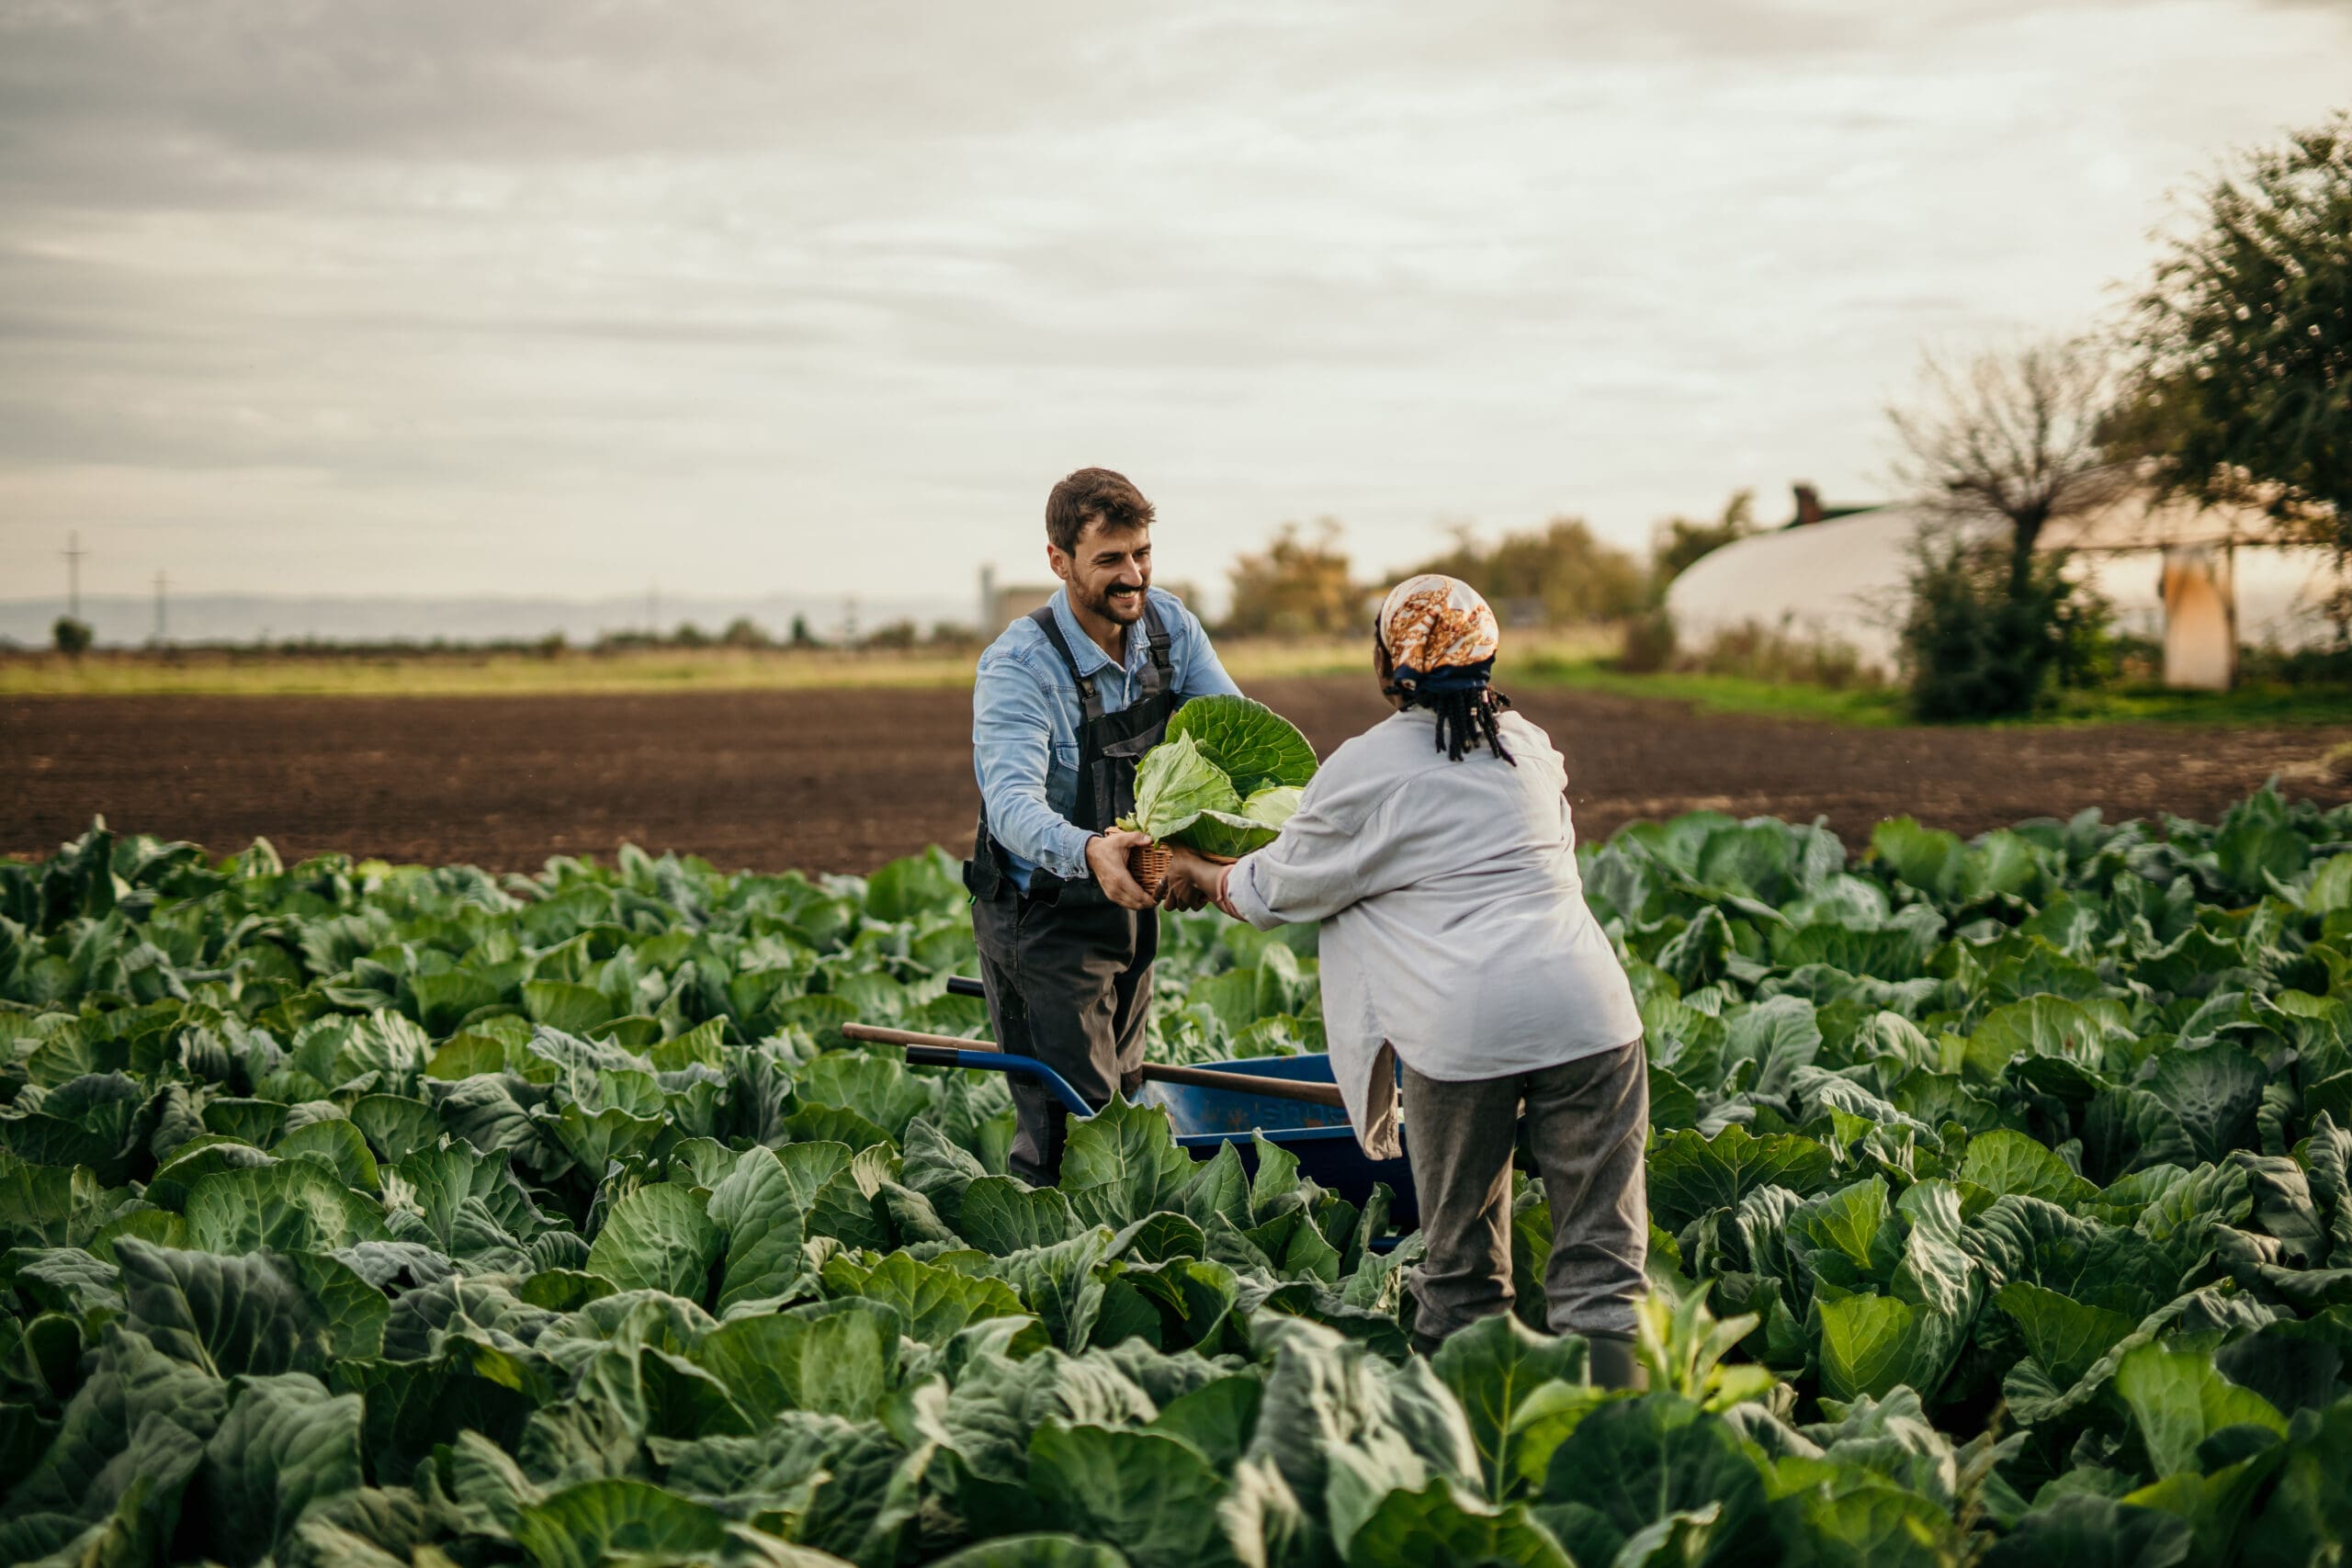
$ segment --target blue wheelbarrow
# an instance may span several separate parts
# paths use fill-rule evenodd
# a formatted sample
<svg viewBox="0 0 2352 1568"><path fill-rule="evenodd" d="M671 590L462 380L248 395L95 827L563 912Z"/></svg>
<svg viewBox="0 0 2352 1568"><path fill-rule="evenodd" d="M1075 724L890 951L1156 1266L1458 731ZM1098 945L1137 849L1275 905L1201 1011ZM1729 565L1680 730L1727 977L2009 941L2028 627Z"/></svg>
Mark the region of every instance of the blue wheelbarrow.
<svg viewBox="0 0 2352 1568"><path fill-rule="evenodd" d="M1326 1054L1228 1060L1200 1068L1147 1062L1138 1103L1158 1104L1167 1111L1180 1145L1199 1159L1212 1158L1222 1145L1231 1145L1253 1176L1258 1159L1253 1134L1295 1156L1303 1176L1362 1206L1379 1182L1392 1190L1391 1216L1407 1232L1418 1225L1418 1203L1409 1165L1404 1157L1376 1161L1364 1154L1353 1132ZM914 1065L977 1068L1025 1078L1043 1087L1078 1118L1091 1117L1095 1111L1067 1080L1037 1058L999 1051L987 1043L953 1037L852 1023L841 1029L848 1040L898 1046ZM958 992L975 982L950 982Z"/></svg>

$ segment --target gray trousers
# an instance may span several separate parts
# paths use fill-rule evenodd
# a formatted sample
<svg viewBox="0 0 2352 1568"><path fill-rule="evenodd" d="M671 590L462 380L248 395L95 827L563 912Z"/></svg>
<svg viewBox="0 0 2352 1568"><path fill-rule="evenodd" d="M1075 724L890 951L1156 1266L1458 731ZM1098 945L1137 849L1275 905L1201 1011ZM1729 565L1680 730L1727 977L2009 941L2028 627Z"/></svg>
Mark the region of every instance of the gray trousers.
<svg viewBox="0 0 2352 1568"><path fill-rule="evenodd" d="M992 1028L1000 1050L1042 1059L1098 1110L1116 1092L1132 1096L1140 1086L1159 931L1157 910L1133 912L1100 899L1053 906L1012 896L975 900L972 918ZM1053 1185L1059 1178L1069 1111L1048 1091L1022 1077L1011 1083L1017 1126L1009 1161L1012 1173L1034 1185Z"/></svg>
<svg viewBox="0 0 2352 1568"><path fill-rule="evenodd" d="M1417 1303L1417 1333L1439 1340L1483 1317L1509 1311L1514 1303L1510 1240L1512 1158L1521 1108L1549 1205L1553 1244L1544 1280L1548 1327L1555 1333L1631 1335L1643 1294L1648 1226L1644 1166L1648 1114L1647 1055L1641 1041L1532 1074L1457 1082L1431 1079L1403 1066L1403 1117L1427 1252L1407 1280Z"/></svg>

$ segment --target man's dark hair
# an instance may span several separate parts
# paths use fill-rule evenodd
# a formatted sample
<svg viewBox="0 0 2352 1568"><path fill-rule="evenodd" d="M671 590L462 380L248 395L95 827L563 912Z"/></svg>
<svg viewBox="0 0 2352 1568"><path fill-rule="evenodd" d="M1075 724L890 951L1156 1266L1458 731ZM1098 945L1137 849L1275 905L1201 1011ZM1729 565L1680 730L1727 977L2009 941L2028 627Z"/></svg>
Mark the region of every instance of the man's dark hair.
<svg viewBox="0 0 2352 1568"><path fill-rule="evenodd" d="M1073 553L1089 518L1100 517L1106 531L1122 532L1152 525L1156 510L1128 479L1107 468L1089 468L1070 473L1055 486L1048 498L1046 515L1048 541L1066 553Z"/></svg>

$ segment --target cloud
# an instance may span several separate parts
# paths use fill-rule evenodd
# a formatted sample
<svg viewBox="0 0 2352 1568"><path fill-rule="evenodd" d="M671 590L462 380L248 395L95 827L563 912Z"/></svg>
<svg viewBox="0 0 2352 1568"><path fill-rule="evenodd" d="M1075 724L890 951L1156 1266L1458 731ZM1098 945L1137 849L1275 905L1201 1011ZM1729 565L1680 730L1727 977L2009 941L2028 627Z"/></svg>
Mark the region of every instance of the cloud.
<svg viewBox="0 0 2352 1568"><path fill-rule="evenodd" d="M875 537L904 541L890 570L947 592L984 557L1025 560L1043 489L1079 462L1113 462L1147 480L1198 577L1283 517L1339 513L1365 559L1409 561L1446 515L1514 525L1572 509L1634 540L1665 510L1711 511L1731 486L1808 474L1849 495L1867 489L1883 402L1923 340L2083 325L2145 260L2159 196L2229 146L2324 110L2352 49L2352 20L2263 0L1607 3L1230 4L1136 12L1048 0L986 6L604 3L0 3L0 579L48 572L52 532L78 521L130 584L161 567L191 587L303 573L428 591L444 581L452 531L473 530L464 570L579 593L634 588L650 539L685 581L763 572L842 590L873 570Z"/></svg>

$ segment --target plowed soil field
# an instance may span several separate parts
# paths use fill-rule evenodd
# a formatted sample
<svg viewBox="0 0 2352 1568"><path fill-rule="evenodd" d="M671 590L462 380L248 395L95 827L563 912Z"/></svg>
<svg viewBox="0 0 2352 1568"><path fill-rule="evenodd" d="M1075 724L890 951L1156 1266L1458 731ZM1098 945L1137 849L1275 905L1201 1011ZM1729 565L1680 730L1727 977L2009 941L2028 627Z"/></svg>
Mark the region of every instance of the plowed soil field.
<svg viewBox="0 0 2352 1568"><path fill-rule="evenodd" d="M860 871L935 841L966 852L976 809L967 691L885 689L500 697L27 697L0 699L0 854L44 854L102 813L116 829L193 840L223 853L266 835L288 860L330 850L409 862L469 862L494 870L536 870L551 852L607 856L622 842L702 855L725 869ZM1809 820L1820 815L1856 849L1881 818L1904 814L1964 832L2098 805L2112 818L2165 812L2208 818L2276 773L2289 791L2335 804L2352 791L2320 761L2351 728L2199 728L2173 725L1987 730L1853 728L1772 719L1695 716L1674 704L1570 692L1532 693L1519 704L1567 754L1577 825L1589 838L1633 819L1702 808ZM1385 712L1364 677L1257 682L1250 693L1295 719L1324 752Z"/></svg>

